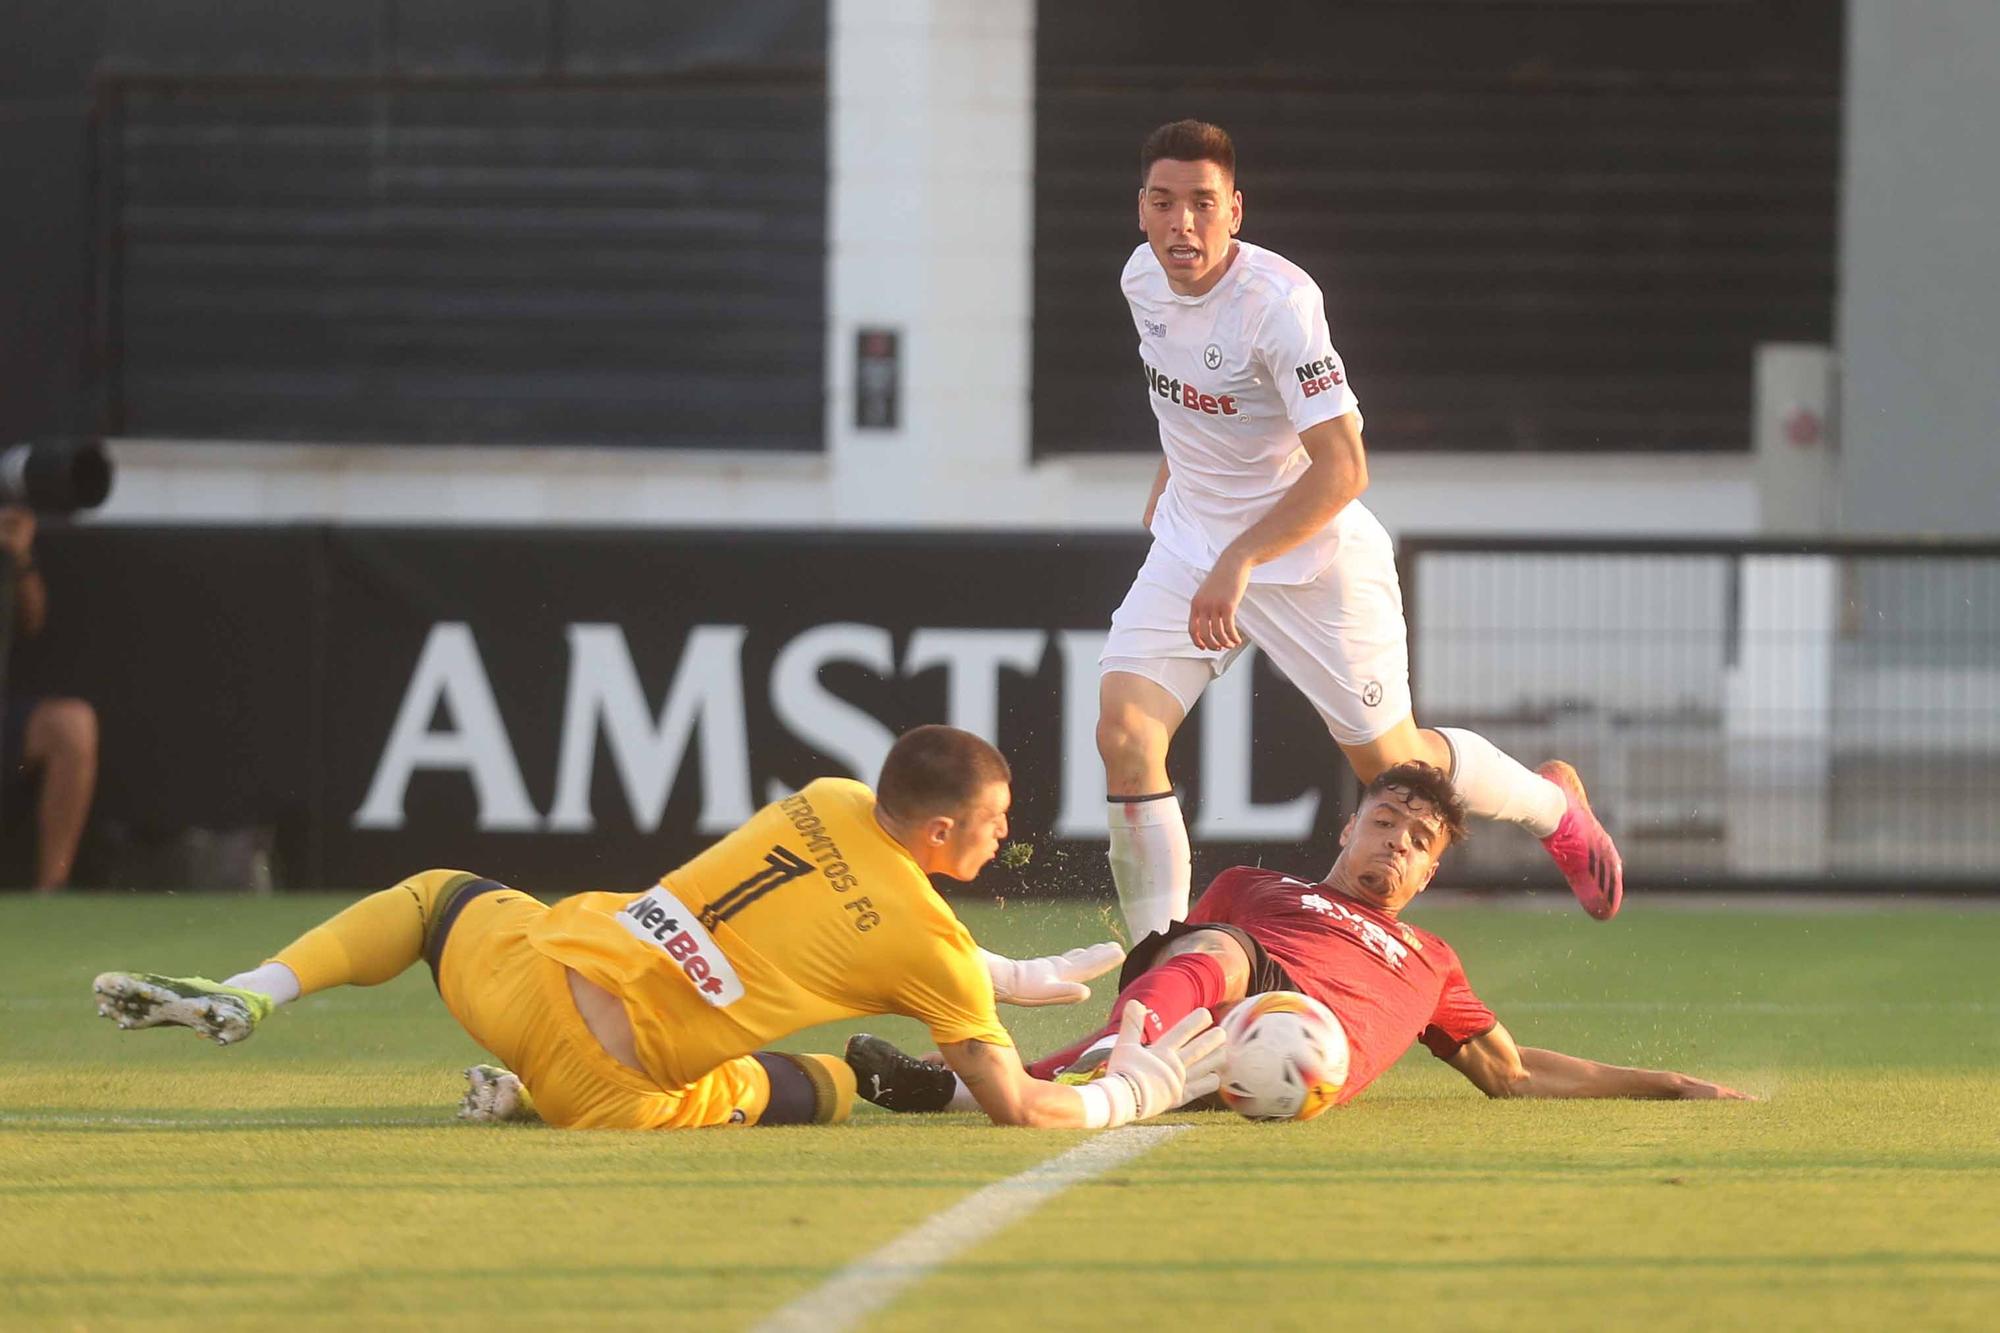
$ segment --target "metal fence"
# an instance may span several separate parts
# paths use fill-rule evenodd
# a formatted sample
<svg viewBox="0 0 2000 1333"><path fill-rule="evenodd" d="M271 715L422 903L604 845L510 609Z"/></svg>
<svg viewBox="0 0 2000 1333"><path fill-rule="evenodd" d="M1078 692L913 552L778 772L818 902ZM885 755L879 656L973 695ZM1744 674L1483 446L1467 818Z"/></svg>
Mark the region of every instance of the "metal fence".
<svg viewBox="0 0 2000 1333"><path fill-rule="evenodd" d="M1576 763L1626 858L1628 882L1651 887L1807 887L1987 891L2000 889L2000 542L1821 542L1762 540L1547 540L1430 536L1404 539L1401 556L1420 720L1473 727L1527 762L1558 755ZM1539 864L1540 849L1513 829L1481 827L1450 874L1459 885L1508 882Z"/></svg>

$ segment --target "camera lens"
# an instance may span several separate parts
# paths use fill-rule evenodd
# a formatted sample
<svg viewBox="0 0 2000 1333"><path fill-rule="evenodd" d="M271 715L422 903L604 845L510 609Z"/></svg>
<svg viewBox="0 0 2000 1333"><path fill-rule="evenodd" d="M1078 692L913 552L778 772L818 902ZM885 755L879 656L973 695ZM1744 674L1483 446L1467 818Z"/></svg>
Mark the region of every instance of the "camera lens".
<svg viewBox="0 0 2000 1333"><path fill-rule="evenodd" d="M39 512L62 513L99 506L109 494L113 469L108 453L99 439L55 440L17 444L0 451L0 503L27 505Z"/></svg>

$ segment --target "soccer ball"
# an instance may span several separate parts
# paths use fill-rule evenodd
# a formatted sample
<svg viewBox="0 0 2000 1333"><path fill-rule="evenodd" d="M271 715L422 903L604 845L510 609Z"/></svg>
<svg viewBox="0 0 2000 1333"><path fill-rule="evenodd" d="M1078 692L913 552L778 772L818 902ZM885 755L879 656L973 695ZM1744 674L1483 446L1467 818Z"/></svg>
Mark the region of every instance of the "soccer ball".
<svg viewBox="0 0 2000 1333"><path fill-rule="evenodd" d="M1281 991L1253 995L1230 1010L1222 1024L1226 1036L1224 1073L1218 1095L1229 1108L1254 1121L1311 1120L1333 1104L1346 1080L1349 1067L1349 1047L1344 1029L1336 1016L1320 1001L1296 992Z"/></svg>

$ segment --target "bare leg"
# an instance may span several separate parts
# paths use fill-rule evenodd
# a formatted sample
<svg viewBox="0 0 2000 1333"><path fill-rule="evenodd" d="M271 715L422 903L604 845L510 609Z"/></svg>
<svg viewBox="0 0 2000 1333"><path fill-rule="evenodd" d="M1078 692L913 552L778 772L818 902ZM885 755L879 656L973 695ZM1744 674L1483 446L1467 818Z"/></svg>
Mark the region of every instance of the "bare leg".
<svg viewBox="0 0 2000 1333"><path fill-rule="evenodd" d="M1364 784L1392 765L1416 759L1445 771L1473 816L1521 826L1540 839L1554 833L1568 808L1561 788L1522 765L1477 734L1460 729L1421 729L1407 716L1387 733L1366 745L1340 747Z"/></svg>
<svg viewBox="0 0 2000 1333"><path fill-rule="evenodd" d="M1340 747L1363 783L1395 764L1417 759L1446 771L1471 815L1517 825L1541 840L1575 895L1591 915L1604 920L1616 914L1622 900L1622 861L1615 844L1591 810L1580 779L1568 764L1553 760L1532 772L1480 735L1457 728L1421 729L1408 716L1382 736L1362 745Z"/></svg>
<svg viewBox="0 0 2000 1333"><path fill-rule="evenodd" d="M1232 1004L1247 996L1251 972L1250 960L1237 938L1221 930L1196 930L1164 945L1147 970L1122 989L1111 1007L1111 1021L1085 1037L1026 1066L1036 1078L1051 1079L1096 1046L1107 1050L1121 1027L1118 1020L1129 1000L1138 999L1150 1013L1145 1025L1148 1041L1197 1008ZM1202 960L1192 964L1180 960L1198 957Z"/></svg>
<svg viewBox="0 0 2000 1333"><path fill-rule="evenodd" d="M1100 715L1095 736L1105 766L1107 791L1111 796L1151 794L1171 789L1166 762L1171 741L1185 715L1177 697L1149 678L1115 670L1102 676L1100 687Z"/></svg>
<svg viewBox="0 0 2000 1333"><path fill-rule="evenodd" d="M1128 672L1111 671L1102 676L1097 738L1106 773L1110 863L1123 914L1134 941L1161 929L1186 914L1191 888L1191 855L1184 820L1166 770L1167 751L1185 713L1177 697L1155 681Z"/></svg>
<svg viewBox="0 0 2000 1333"><path fill-rule="evenodd" d="M1385 769L1404 762L1417 761L1431 765L1450 775L1454 766L1450 744L1436 730L1418 728L1411 717L1407 715L1388 731L1371 741L1356 745L1341 744L1340 748L1359 780L1365 784Z"/></svg>
<svg viewBox="0 0 2000 1333"><path fill-rule="evenodd" d="M94 793L97 769L99 733L97 715L90 704L80 699L64 698L45 700L31 712L25 731L23 753L29 767L41 772L35 888L40 893L51 893L67 885Z"/></svg>

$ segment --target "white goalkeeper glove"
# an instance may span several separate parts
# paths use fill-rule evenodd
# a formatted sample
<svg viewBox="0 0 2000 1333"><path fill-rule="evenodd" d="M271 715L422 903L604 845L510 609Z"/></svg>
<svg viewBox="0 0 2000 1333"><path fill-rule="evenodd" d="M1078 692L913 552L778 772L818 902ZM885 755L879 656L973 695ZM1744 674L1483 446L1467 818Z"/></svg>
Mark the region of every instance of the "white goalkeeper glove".
<svg viewBox="0 0 2000 1333"><path fill-rule="evenodd" d="M1076 1004L1091 997L1091 989L1085 983L1121 965L1126 953L1121 945L1110 941L1072 949L1058 955L1018 960L980 950L991 978L996 1002L1028 1007Z"/></svg>
<svg viewBox="0 0 2000 1333"><path fill-rule="evenodd" d="M1214 1026L1206 1008L1192 1011L1149 1046L1142 1043L1147 1010L1142 1002L1129 1000L1121 1017L1121 1027L1102 1077L1077 1089L1085 1095L1087 1125L1091 1127L1111 1127L1156 1116L1216 1090L1221 1080L1225 1034ZM1098 1122L1100 1109L1106 1118Z"/></svg>

